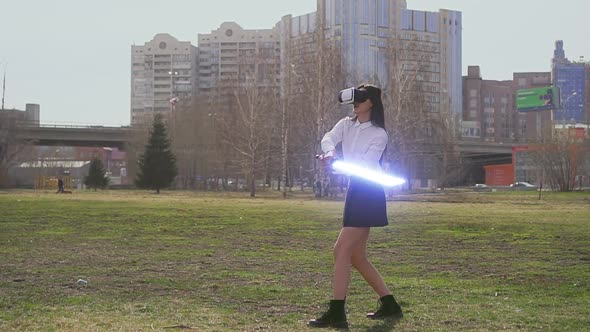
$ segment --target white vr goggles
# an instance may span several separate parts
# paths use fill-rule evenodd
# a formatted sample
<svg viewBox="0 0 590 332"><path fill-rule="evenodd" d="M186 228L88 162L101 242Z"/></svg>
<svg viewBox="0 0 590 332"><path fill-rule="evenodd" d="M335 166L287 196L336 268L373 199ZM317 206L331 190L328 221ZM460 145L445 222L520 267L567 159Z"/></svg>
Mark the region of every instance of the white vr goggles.
<svg viewBox="0 0 590 332"><path fill-rule="evenodd" d="M360 90L353 87L354 88L349 88L341 90L339 93L338 99L340 103L340 104L343 104L361 103L367 100L369 96L368 95L367 91L363 90Z"/></svg>

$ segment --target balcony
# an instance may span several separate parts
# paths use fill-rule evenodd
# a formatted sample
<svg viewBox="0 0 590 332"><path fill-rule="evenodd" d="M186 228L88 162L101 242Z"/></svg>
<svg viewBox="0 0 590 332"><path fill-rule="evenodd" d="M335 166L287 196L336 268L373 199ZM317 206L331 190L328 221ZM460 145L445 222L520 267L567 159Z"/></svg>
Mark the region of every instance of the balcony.
<svg viewBox="0 0 590 332"><path fill-rule="evenodd" d="M170 94L171 90L171 87L163 88L165 87L161 87L157 88L153 88L153 90L154 94L159 95L157 94L165 93Z"/></svg>
<svg viewBox="0 0 590 332"><path fill-rule="evenodd" d="M224 50L233 49L237 49L238 46L237 43L221 43L220 48L220 49Z"/></svg>
<svg viewBox="0 0 590 332"><path fill-rule="evenodd" d="M161 69L168 69L168 71L171 67L171 63L157 63L152 67L156 70Z"/></svg>
<svg viewBox="0 0 590 332"><path fill-rule="evenodd" d="M226 60L222 60L221 63L223 65L237 65L237 60L235 59L229 60L230 59Z"/></svg>

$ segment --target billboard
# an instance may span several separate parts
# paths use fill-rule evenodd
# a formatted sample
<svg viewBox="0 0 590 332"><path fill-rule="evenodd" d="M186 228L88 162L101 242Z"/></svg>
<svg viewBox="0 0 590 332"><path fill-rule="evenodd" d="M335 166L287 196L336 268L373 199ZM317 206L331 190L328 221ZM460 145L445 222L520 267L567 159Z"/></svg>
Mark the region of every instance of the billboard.
<svg viewBox="0 0 590 332"><path fill-rule="evenodd" d="M516 109L521 112L536 111L559 109L559 89L555 87L549 87L533 88L531 89L517 90L516 97Z"/></svg>

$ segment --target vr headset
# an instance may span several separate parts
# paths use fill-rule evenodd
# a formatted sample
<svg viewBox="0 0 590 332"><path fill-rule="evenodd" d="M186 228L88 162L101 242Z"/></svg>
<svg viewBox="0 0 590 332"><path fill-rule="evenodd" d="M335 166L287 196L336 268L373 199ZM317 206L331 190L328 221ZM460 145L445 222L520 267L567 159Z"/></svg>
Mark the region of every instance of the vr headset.
<svg viewBox="0 0 590 332"><path fill-rule="evenodd" d="M364 90L360 90L353 87L354 88L348 88L340 91L338 97L339 103L343 105L357 103L361 103L366 101L369 97L368 92Z"/></svg>

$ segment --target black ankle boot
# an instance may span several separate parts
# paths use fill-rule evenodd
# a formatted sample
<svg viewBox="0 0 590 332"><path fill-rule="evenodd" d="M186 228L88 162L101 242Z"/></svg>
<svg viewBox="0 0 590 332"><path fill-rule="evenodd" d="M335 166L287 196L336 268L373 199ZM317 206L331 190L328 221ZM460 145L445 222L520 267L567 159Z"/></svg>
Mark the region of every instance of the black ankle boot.
<svg viewBox="0 0 590 332"><path fill-rule="evenodd" d="M318 328L348 328L348 324L345 309L345 300L331 300L329 305L329 309L319 318L308 321L308 326Z"/></svg>
<svg viewBox="0 0 590 332"><path fill-rule="evenodd" d="M382 296L379 301L380 305L377 311L373 313L368 313L366 318L375 319L385 319L389 318L400 319L404 316L403 315L401 308L392 295Z"/></svg>

